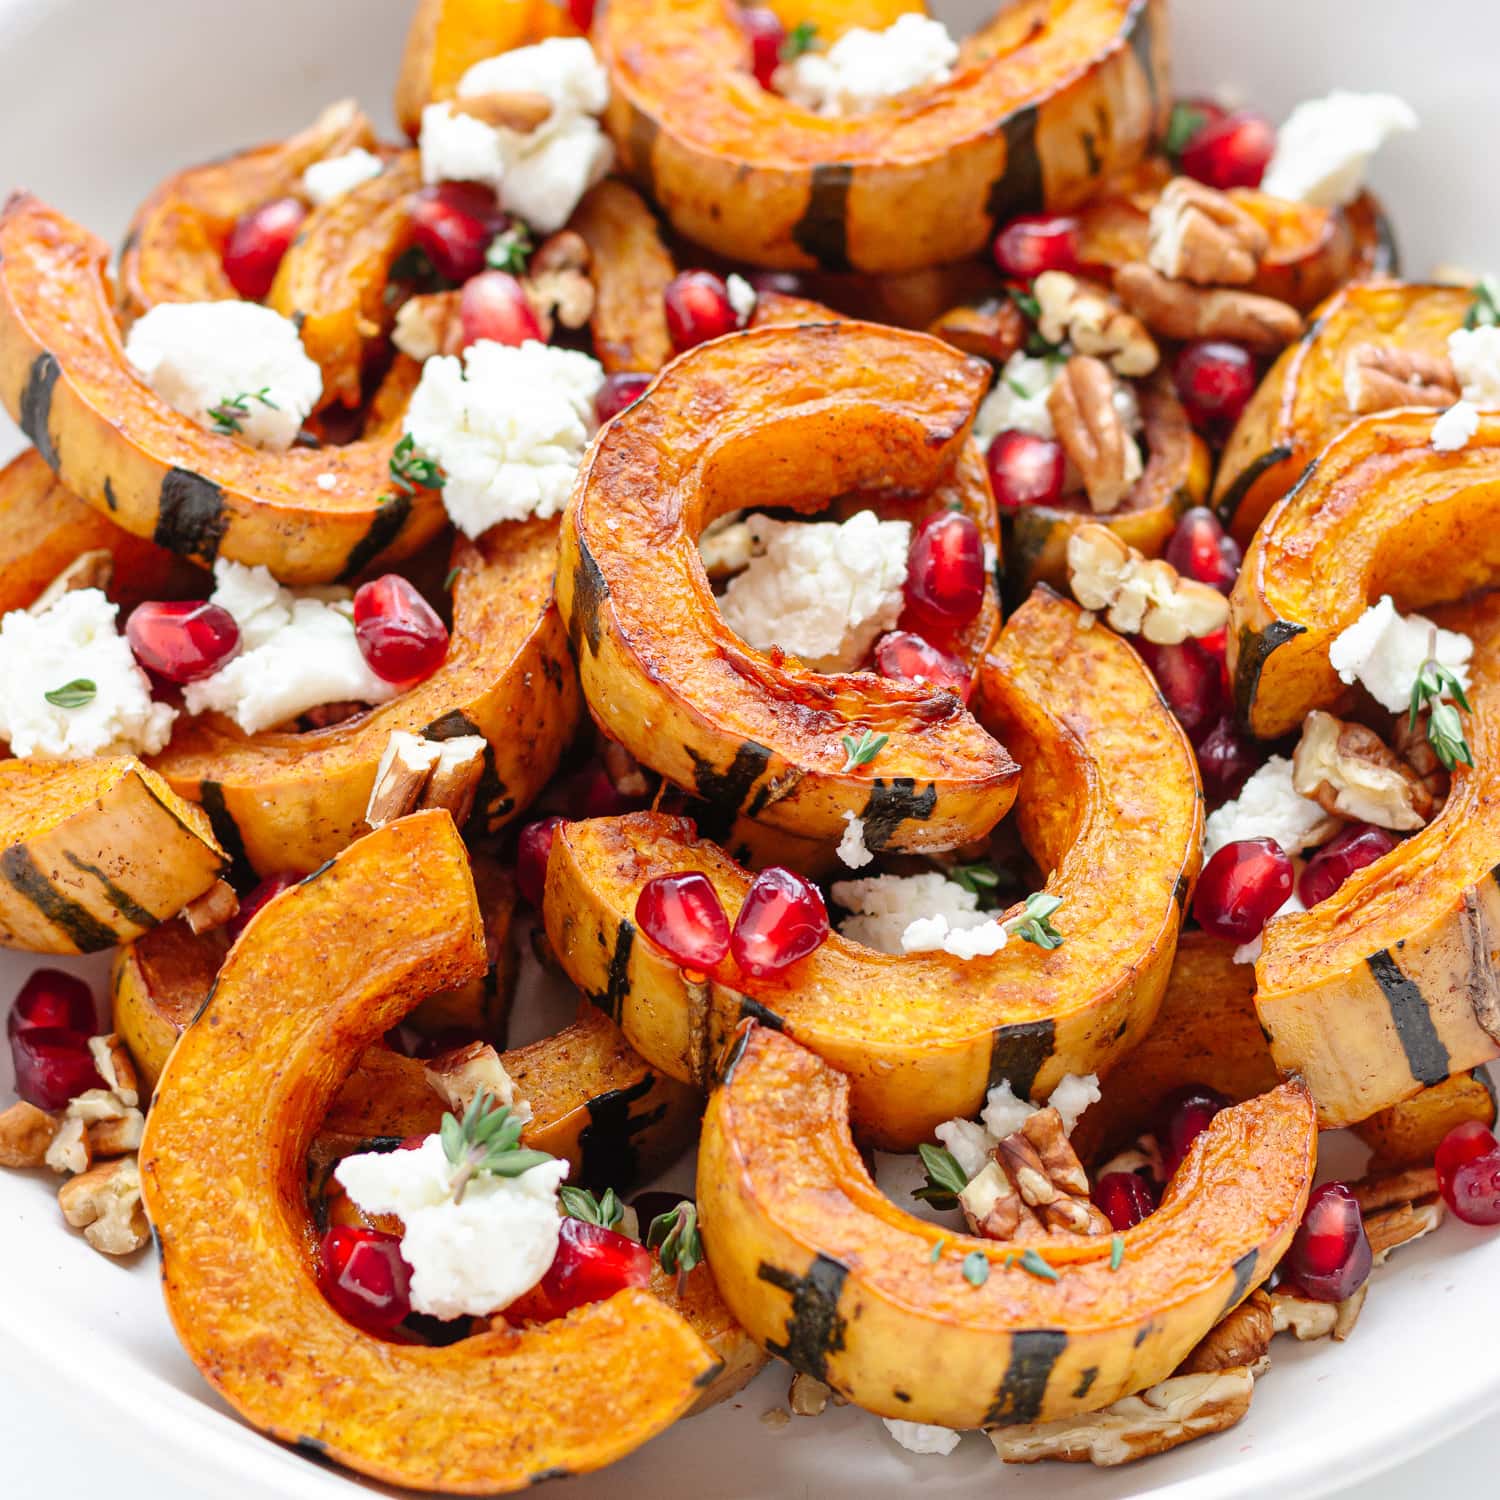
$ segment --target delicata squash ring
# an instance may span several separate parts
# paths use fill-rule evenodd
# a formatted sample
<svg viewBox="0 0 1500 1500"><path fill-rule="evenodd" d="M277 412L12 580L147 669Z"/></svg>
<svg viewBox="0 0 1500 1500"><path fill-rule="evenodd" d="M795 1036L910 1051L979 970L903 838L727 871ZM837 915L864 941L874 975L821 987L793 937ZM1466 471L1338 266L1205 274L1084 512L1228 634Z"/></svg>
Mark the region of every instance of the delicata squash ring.
<svg viewBox="0 0 1500 1500"><path fill-rule="evenodd" d="M614 1017L640 1054L673 1077L704 1080L743 1015L783 1030L849 1075L856 1123L863 1137L889 1149L912 1149L946 1119L978 1113L988 1087L1007 1079L1019 1096L1046 1094L1065 1073L1103 1070L1149 1026L1163 994L1201 847L1200 793L1191 750L1135 652L1101 624L1081 631L1076 607L1040 590L1005 626L981 681L982 716L1022 747L1023 783L1018 808L1022 837L1063 905L1057 919L1066 940L1052 952L1016 939L994 955L964 961L940 952L886 956L835 934L777 980L751 979L726 959L715 977L697 985L634 928L640 888L654 875L696 869L712 880L732 922L748 892L749 876L683 819L648 813L566 824L557 829L549 862L543 914L553 950L573 981Z"/></svg>
<svg viewBox="0 0 1500 1500"><path fill-rule="evenodd" d="M953 1233L901 1211L875 1187L849 1134L849 1080L788 1037L747 1021L708 1109L699 1156L697 1193L704 1241L724 1299L749 1332L773 1352L856 1403L884 1416L963 1429L1045 1421L1101 1407L1167 1377L1213 1324L1266 1278L1292 1241L1311 1186L1318 1144L1308 1089L1297 1080L1219 1114L1194 1143L1156 1212L1122 1236L1124 1259L1111 1271L1111 1236L1041 1247L1057 1276L1048 1280L1006 1263L1007 1243ZM967 1256L983 1256L990 1274L976 1287L962 1273Z"/></svg>
<svg viewBox="0 0 1500 1500"><path fill-rule="evenodd" d="M589 451L563 522L557 586L590 710L601 728L647 766L726 811L741 811L789 832L835 844L846 830L845 811L863 818L870 849L943 849L984 834L1005 814L1014 798L1017 767L952 695L863 673L819 674L790 657L753 651L731 631L718 612L696 541L714 518L747 503L812 512L849 491L926 493L951 475L988 377L985 366L926 336L857 323L750 329L703 346L676 360L630 408L606 425ZM890 736L875 762L847 770L843 737L867 731Z"/></svg>
<svg viewBox="0 0 1500 1500"><path fill-rule="evenodd" d="M248 564L264 564L285 584L312 584L353 577L371 565L407 556L441 529L446 517L437 491L395 494L388 469L400 422L347 446L264 453L233 437L214 434L167 405L137 376L127 361L111 308L105 243L27 194L17 194L0 215L0 400L69 490L128 531L207 565L221 555ZM320 489L315 480L328 472L336 477L333 490Z"/></svg>
<svg viewBox="0 0 1500 1500"><path fill-rule="evenodd" d="M313 877L267 904L232 950L204 1012L184 1034L159 1083L140 1154L143 1198L160 1248L164 1293L180 1339L207 1379L254 1427L382 1481L450 1493L506 1493L547 1477L599 1468L630 1451L690 1409L720 1363L686 1321L643 1290L627 1290L547 1325L487 1332L447 1347L407 1347L366 1334L340 1317L316 1287L312 1225L304 1197L304 1162L322 1116L360 1056L430 988L461 983L481 972L487 960L466 852L446 812L404 818L360 840Z"/></svg>
<svg viewBox="0 0 1500 1500"><path fill-rule="evenodd" d="M728 0L613 0L594 26L594 40L612 78L605 120L625 168L686 238L758 266L899 272L972 256L985 247L997 222L1028 210L1082 203L1106 175L1140 159L1170 107L1163 0L1023 0L969 40L952 77L840 120L820 117L757 85L748 67L750 44Z"/></svg>

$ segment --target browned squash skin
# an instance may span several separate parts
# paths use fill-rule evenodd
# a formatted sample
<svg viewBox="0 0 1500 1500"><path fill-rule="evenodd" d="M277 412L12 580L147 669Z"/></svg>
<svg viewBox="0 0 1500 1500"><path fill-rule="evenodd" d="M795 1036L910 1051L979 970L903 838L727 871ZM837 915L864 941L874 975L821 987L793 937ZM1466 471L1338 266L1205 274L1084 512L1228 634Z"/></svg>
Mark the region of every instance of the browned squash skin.
<svg viewBox="0 0 1500 1500"><path fill-rule="evenodd" d="M643 1291L624 1292L554 1323L515 1331L491 1331L444 1348L402 1346L368 1335L342 1320L317 1290L302 1168L320 1119L359 1057L431 987L462 983L484 969L484 945L464 848L446 812L416 814L373 833L264 908L229 957L203 1015L185 1032L159 1083L140 1156L144 1197L160 1250L164 1293L180 1339L207 1379L252 1426L382 1481L450 1493L507 1493L547 1476L595 1469L625 1454L687 1411L719 1369L719 1360L684 1320Z"/></svg>
<svg viewBox="0 0 1500 1500"><path fill-rule="evenodd" d="M674 1077L707 1080L717 1055L745 1014L781 1028L849 1075L861 1137L892 1149L912 1149L946 1119L977 1113L988 1087L1006 1078L1020 1095L1044 1095L1066 1073L1103 1069L1151 1024L1166 985L1183 911L1198 871L1201 819L1197 774L1190 749L1132 649L1102 625L1081 632L1076 607L1041 591L1007 623L983 678L981 716L1024 750L1019 831L1063 906L1056 921L1068 936L1050 953L1018 939L988 958L961 960L942 953L885 956L836 935L776 979L752 979L727 960L705 985L697 986L634 928L639 888L654 875L696 869L711 879L732 921L748 891L748 875L683 819L647 813L565 825L555 834L543 914L552 948L573 981L613 1017L642 1056Z"/></svg>
<svg viewBox="0 0 1500 1500"><path fill-rule="evenodd" d="M1166 1377L1210 1327L1269 1275L1297 1228L1312 1181L1318 1139L1311 1100L1300 1081L1220 1113L1194 1144L1155 1213L1123 1235L1124 1259L1112 1272L1110 1235L1044 1246L1057 1275L1049 1281L1006 1262L1006 1243L954 1233L901 1211L876 1188L849 1134L849 1079L789 1038L748 1022L707 1111L698 1167L698 1199L705 1246L724 1300L754 1338L793 1365L882 1416L962 1428L1030 1423L1097 1408ZM976 1253L987 1262L989 1277L977 1288L962 1274L963 1261Z"/></svg>
<svg viewBox="0 0 1500 1500"><path fill-rule="evenodd" d="M682 235L711 249L758 265L838 271L907 271L974 256L985 248L997 222L1029 209L1076 207L1112 172L1141 158L1170 105L1165 7L1159 0L1032 0L1007 10L968 42L952 77L844 119L819 118L755 84L749 68L749 42L727 0L618 0L596 22L593 39L612 76L606 121L625 168Z"/></svg>
<svg viewBox="0 0 1500 1500"><path fill-rule="evenodd" d="M373 564L407 556L440 530L446 520L438 493L421 489L411 496L394 494L388 467L400 424L347 445L269 453L203 428L159 399L128 365L114 319L106 273L108 250L104 243L28 194L17 194L0 215L0 400L71 492L129 532L206 565L221 555L250 565L264 564L286 584L308 584L353 577ZM334 490L319 489L316 477L332 473Z"/></svg>
<svg viewBox="0 0 1500 1500"><path fill-rule="evenodd" d="M863 673L820 674L779 653L753 651L723 623L703 567L696 540L709 522L755 495L758 505L810 512L851 491L929 492L952 475L989 371L934 339L866 323L754 328L701 346L675 361L635 404L605 426L586 458L562 527L557 587L590 710L599 726L644 764L727 812L743 811L779 829L834 845L846 830L845 812L864 818L876 849L945 849L987 832L1012 804L1017 773L1013 762L952 695ZM846 770L845 735L889 735L877 761Z"/></svg>

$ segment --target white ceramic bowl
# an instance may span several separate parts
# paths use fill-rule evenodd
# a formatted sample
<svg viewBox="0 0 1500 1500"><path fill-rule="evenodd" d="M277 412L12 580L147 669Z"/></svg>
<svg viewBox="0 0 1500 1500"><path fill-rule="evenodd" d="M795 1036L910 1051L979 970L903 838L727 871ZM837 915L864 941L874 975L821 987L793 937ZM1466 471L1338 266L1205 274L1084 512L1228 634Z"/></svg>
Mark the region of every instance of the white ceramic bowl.
<svg viewBox="0 0 1500 1500"><path fill-rule="evenodd" d="M1124 1472L1060 1466L1002 1472L985 1439L970 1435L951 1458L917 1458L896 1447L875 1419L849 1408L772 1431L756 1417L785 1400L786 1371L775 1367L731 1405L679 1426L617 1467L553 1491L576 1495L839 1496L970 1495L1001 1487L1048 1500L1095 1500L1127 1494L1175 1500L1318 1495L1384 1468L1500 1407L1500 1240L1452 1224L1378 1274L1353 1343L1275 1346L1275 1367L1240 1426ZM101 232L117 238L138 198L167 171L300 126L327 99L351 93L385 116L409 0L0 0L0 186L28 186ZM1421 133L1390 148L1376 169L1413 275L1442 260L1485 266L1500 236L1486 146L1499 135L1500 6L1483 0L1177 0L1178 88L1239 93L1279 116L1297 100L1338 86L1389 89L1408 97L1424 118ZM0 1350L86 1420L76 1440L150 1450L178 1476L182 1493L326 1500L353 1493L354 1480L290 1454L246 1429L209 1392L177 1345L163 1312L150 1255L127 1267L104 1261L60 1225L53 1182L39 1175L0 1173L5 1292L0 1297ZM24 955L0 954L0 1004L35 964ZM555 996L532 1009L533 1031L560 1024L568 1003ZM952 24L979 17L980 5L937 6ZM102 978L102 963L75 966Z"/></svg>

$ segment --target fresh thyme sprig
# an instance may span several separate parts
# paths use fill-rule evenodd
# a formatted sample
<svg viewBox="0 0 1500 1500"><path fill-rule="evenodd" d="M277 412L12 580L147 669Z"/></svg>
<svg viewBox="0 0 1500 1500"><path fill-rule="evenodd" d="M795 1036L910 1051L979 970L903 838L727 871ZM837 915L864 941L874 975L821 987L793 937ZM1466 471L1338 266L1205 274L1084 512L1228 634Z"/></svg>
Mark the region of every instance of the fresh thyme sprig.
<svg viewBox="0 0 1500 1500"><path fill-rule="evenodd" d="M968 1179L952 1153L941 1147L923 1143L918 1149L927 1177L926 1185L913 1191L914 1197L940 1209L951 1209L957 1205L957 1196L967 1185Z"/></svg>
<svg viewBox="0 0 1500 1500"><path fill-rule="evenodd" d="M961 1268L964 1278L974 1287L981 1287L987 1282L990 1272L990 1262L982 1251L972 1251L964 1257Z"/></svg>
<svg viewBox="0 0 1500 1500"><path fill-rule="evenodd" d="M1481 277L1472 289L1473 299L1466 313L1463 326L1469 330L1484 326L1495 326L1500 323L1500 282L1495 277L1487 275Z"/></svg>
<svg viewBox="0 0 1500 1500"><path fill-rule="evenodd" d="M1187 103L1179 102L1173 104L1163 142L1163 148L1175 165L1186 148L1208 122L1209 116L1203 109Z"/></svg>
<svg viewBox="0 0 1500 1500"><path fill-rule="evenodd" d="M49 704L66 709L73 709L85 706L95 698L97 691L96 683L92 680L79 678L75 679L56 689L45 692L44 697Z"/></svg>
<svg viewBox="0 0 1500 1500"><path fill-rule="evenodd" d="M515 275L522 275L526 271L528 260L535 247L529 228L524 223L516 222L496 236L490 243L486 251L486 263L490 268L505 271Z"/></svg>
<svg viewBox="0 0 1500 1500"><path fill-rule="evenodd" d="M872 762L888 742L889 738L887 734L874 735L869 729L865 729L857 741L851 736L842 736L842 743L846 751L847 760L842 770L847 772Z"/></svg>
<svg viewBox="0 0 1500 1500"><path fill-rule="evenodd" d="M560 1188L559 1195L565 1215L607 1229L616 1229L624 1219L624 1206L612 1189L606 1189L598 1199L590 1190L575 1186L565 1185Z"/></svg>
<svg viewBox="0 0 1500 1500"><path fill-rule="evenodd" d="M672 1209L654 1218L648 1228L645 1242L648 1248L656 1250L663 1270L677 1275L679 1283L704 1259L701 1238L698 1227L696 1206L685 1198Z"/></svg>
<svg viewBox="0 0 1500 1500"><path fill-rule="evenodd" d="M389 461L389 471L392 481L403 494L412 495L418 488L440 489L446 484L446 476L436 462L417 452L412 434L408 433L396 444Z"/></svg>
<svg viewBox="0 0 1500 1500"><path fill-rule="evenodd" d="M502 1177L517 1177L534 1167L553 1160L550 1154L519 1146L523 1123L507 1106L497 1106L489 1092L481 1088L470 1103L461 1121L451 1113L445 1113L440 1124L440 1137L446 1158L455 1170L451 1184L454 1203L461 1203L468 1185L477 1175L486 1174Z"/></svg>
<svg viewBox="0 0 1500 1500"><path fill-rule="evenodd" d="M981 862L954 867L948 871L948 878L965 890L977 896L981 896L998 888L1000 881L1000 876L993 866Z"/></svg>
<svg viewBox="0 0 1500 1500"><path fill-rule="evenodd" d="M792 28L781 44L778 55L782 62L790 62L813 49L816 44L818 28L816 23L811 21L802 21Z"/></svg>
<svg viewBox="0 0 1500 1500"><path fill-rule="evenodd" d="M1006 931L1045 950L1055 949L1063 944L1064 936L1049 919L1063 905L1060 898L1045 892L1030 894L1026 899L1024 912L1006 923Z"/></svg>
<svg viewBox="0 0 1500 1500"><path fill-rule="evenodd" d="M1428 713L1426 736L1435 754L1444 767L1451 772L1460 761L1472 767L1474 763L1472 753L1465 737L1459 711L1472 712L1463 684L1453 671L1436 659L1436 627L1429 636L1429 655L1420 668L1412 686L1408 727L1414 730L1425 708Z"/></svg>
<svg viewBox="0 0 1500 1500"><path fill-rule="evenodd" d="M269 386L265 386L254 392L242 392L236 396L223 398L216 406L208 409L208 415L213 419L213 430L223 435L237 435L241 433L243 424L250 414L249 402L256 401L271 410L280 410L278 404L268 396Z"/></svg>

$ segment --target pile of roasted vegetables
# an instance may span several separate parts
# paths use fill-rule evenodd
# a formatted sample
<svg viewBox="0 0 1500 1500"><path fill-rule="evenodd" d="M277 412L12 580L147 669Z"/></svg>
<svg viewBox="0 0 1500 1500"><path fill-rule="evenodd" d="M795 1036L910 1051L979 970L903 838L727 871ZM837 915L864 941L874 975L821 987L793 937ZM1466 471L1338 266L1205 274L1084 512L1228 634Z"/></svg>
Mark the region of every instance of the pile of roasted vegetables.
<svg viewBox="0 0 1500 1500"><path fill-rule="evenodd" d="M31 194L0 213L0 398L32 444L0 477L0 944L42 955L115 951L107 1026L82 980L38 968L9 1012L18 1101L0 1113L0 1164L59 1174L62 1215L104 1254L156 1254L175 1329L204 1376L256 1428L363 1474L416 1489L491 1493L601 1467L784 1360L798 1417L853 1402L920 1453L982 1428L1003 1459L1126 1462L1226 1428L1245 1414L1275 1335L1348 1337L1377 1264L1444 1218L1500 1222L1500 1150L1486 1065L1500 1050L1500 302L1478 274L1408 284L1362 170L1380 138L1412 124L1389 97L1336 95L1286 125L1171 94L1165 0L1024 0L960 43L906 0L604 0L419 0L397 88L398 145L345 102L290 138L177 173L145 199L119 253ZM577 1017L542 1040L506 1047L512 995L527 972L577 993ZM1320 1131L1350 1126L1370 1152L1362 1176L1315 1186ZM876 1187L874 1151L920 1160L924 1186ZM696 1147L694 1199L648 1186Z"/></svg>

